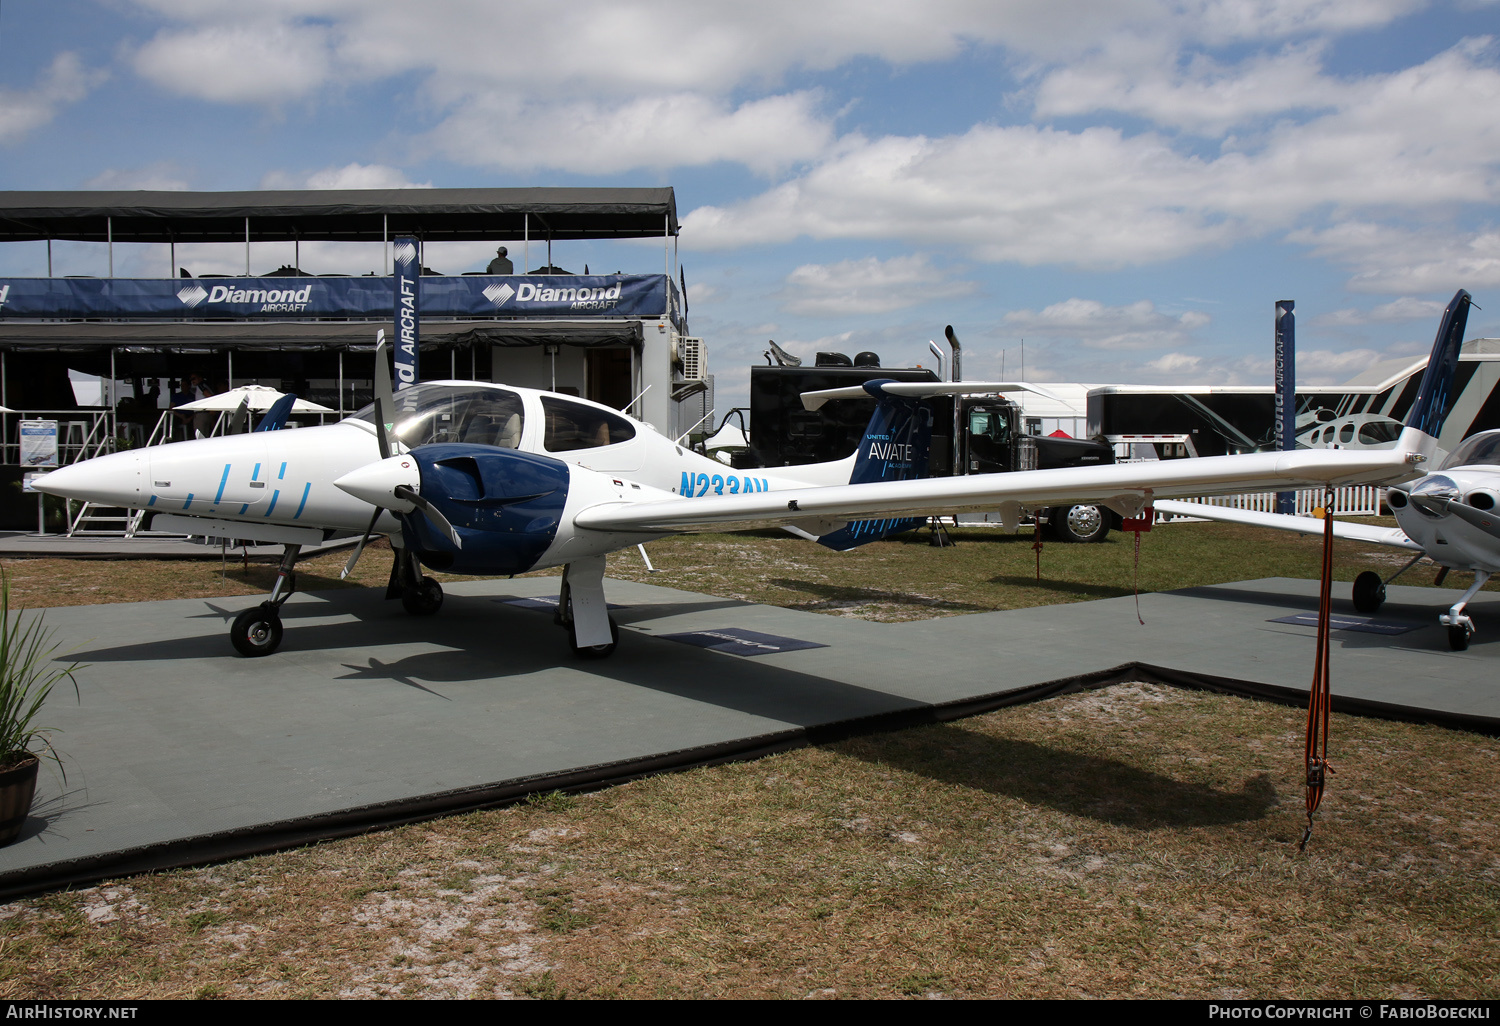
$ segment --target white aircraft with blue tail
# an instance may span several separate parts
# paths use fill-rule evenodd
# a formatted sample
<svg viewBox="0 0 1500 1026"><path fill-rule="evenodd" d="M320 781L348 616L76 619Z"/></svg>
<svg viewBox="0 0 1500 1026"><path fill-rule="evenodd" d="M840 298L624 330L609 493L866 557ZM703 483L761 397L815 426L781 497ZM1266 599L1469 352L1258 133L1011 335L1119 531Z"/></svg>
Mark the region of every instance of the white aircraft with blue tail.
<svg viewBox="0 0 1500 1026"><path fill-rule="evenodd" d="M1439 566L1438 585L1451 570L1472 571L1475 581L1438 620L1446 630L1451 650L1467 650L1476 628L1464 609L1500 566L1500 431L1496 429L1473 434L1442 460L1436 469L1409 483L1389 487L1386 500L1400 527L1392 528L1334 521L1333 534L1342 539L1409 550L1417 555L1386 579L1373 571L1363 571L1353 583L1352 600L1358 612L1373 613L1385 602L1386 586L1426 557ZM1233 509L1190 502L1156 502L1158 512L1320 535L1326 529L1320 519ZM1469 302L1467 293L1460 292L1449 308L1444 324L1456 318L1456 334L1462 334ZM1431 438L1439 435L1448 410L1446 401L1432 405L1424 429Z"/></svg>
<svg viewBox="0 0 1500 1026"><path fill-rule="evenodd" d="M926 477L933 418L924 396L1034 389L1024 383L898 383L882 379L859 386L878 402L858 451L840 462L735 471L606 406L544 391L471 381L433 381L392 392L389 363L382 348L376 362L376 403L336 425L275 431L286 415L272 413L256 431L111 454L56 470L35 484L38 490L75 499L155 511L152 529L283 544L286 554L268 600L240 614L230 632L236 650L249 656L273 653L284 637L279 611L294 587L294 566L302 546L364 532L349 569L372 534L390 535L396 555L387 592L413 614L432 614L442 605L442 587L420 569L493 576L563 566L557 616L580 657L608 656L619 640L604 595L605 554L671 535L780 526L842 550L912 528L934 515L997 510L1012 524L1027 510L1090 502L1134 518L1157 498L1364 483L1398 483L1418 476L1436 444L1424 427L1429 407L1447 395L1463 329L1450 330L1451 308L1402 438L1392 451L1311 450L938 478ZM803 396L809 405L848 394L835 390Z"/></svg>

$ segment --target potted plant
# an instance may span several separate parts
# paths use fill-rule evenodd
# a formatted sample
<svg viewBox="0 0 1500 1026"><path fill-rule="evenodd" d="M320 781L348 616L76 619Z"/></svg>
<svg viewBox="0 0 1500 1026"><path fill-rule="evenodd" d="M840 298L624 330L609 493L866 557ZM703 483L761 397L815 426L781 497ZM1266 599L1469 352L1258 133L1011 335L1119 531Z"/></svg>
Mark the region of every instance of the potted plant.
<svg viewBox="0 0 1500 1026"><path fill-rule="evenodd" d="M51 641L53 631L44 626L42 613L28 618L23 607L11 612L8 577L0 570L0 846L13 842L19 835L31 808L40 761L43 757L52 759L62 771L61 763L45 729L38 724L38 716L53 687L61 680L68 679L79 696L74 671L81 668L77 662L60 668L54 656L60 645Z"/></svg>

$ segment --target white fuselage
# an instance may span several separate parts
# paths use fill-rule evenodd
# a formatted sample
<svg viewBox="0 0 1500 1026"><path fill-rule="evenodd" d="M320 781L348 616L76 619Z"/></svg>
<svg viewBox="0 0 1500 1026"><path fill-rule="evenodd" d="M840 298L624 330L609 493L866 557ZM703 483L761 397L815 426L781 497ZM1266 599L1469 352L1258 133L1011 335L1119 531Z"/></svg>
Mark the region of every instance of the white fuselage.
<svg viewBox="0 0 1500 1026"><path fill-rule="evenodd" d="M206 438L111 454L54 471L40 485L49 492L96 503L242 523L316 528L337 533L363 532L375 509L333 483L351 472L381 460L373 422L351 418L332 425ZM736 470L676 444L645 423L628 418L635 434L626 441L553 452L547 448L547 414L541 402L572 404L622 417L617 411L577 398L487 383L454 381L427 384L457 387L480 396L518 396L524 410L519 435L506 439L512 448L555 458L585 472L571 474L567 509L554 544L538 566L555 565L581 553L609 551L661 533L614 537L613 533L574 532L571 514L594 503L756 493L848 482L854 459L789 468ZM376 532L398 536L402 525L387 511L376 522Z"/></svg>

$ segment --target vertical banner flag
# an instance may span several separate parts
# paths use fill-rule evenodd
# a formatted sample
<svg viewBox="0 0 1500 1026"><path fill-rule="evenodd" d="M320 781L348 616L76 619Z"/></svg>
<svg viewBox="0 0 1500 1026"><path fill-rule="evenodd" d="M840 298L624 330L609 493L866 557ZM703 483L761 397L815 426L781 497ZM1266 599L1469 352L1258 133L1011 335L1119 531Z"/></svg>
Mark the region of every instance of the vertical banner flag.
<svg viewBox="0 0 1500 1026"><path fill-rule="evenodd" d="M394 350L395 388L398 391L419 381L419 296L421 269L421 255L418 240L410 237L397 237L394 243Z"/></svg>
<svg viewBox="0 0 1500 1026"><path fill-rule="evenodd" d="M1294 300L1277 301L1275 308L1275 408L1277 448L1281 451L1294 451L1296 447L1295 348L1295 327ZM1295 515L1295 492L1278 492L1276 505L1278 513Z"/></svg>

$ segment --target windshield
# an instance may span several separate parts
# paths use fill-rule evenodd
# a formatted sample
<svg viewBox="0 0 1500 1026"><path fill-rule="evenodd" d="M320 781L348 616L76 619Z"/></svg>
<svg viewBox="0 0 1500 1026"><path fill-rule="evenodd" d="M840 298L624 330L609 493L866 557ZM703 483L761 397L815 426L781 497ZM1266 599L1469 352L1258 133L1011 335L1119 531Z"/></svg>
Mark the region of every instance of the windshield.
<svg viewBox="0 0 1500 1026"><path fill-rule="evenodd" d="M1493 466L1500 466L1500 430L1490 430L1471 436L1460 444L1441 465L1440 471L1459 467L1484 465Z"/></svg>
<svg viewBox="0 0 1500 1026"><path fill-rule="evenodd" d="M515 448L519 447L524 421L524 411L520 395L498 387L481 385L418 384L396 393L395 435L407 447L436 443L457 442ZM375 424L373 402L349 419Z"/></svg>

